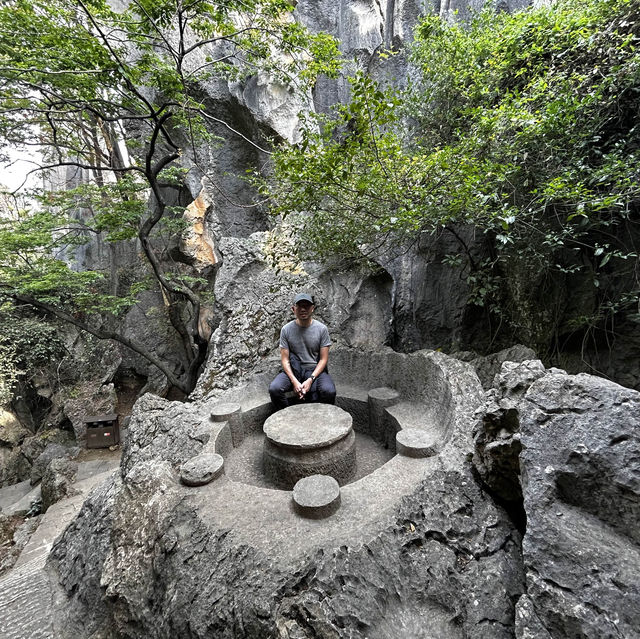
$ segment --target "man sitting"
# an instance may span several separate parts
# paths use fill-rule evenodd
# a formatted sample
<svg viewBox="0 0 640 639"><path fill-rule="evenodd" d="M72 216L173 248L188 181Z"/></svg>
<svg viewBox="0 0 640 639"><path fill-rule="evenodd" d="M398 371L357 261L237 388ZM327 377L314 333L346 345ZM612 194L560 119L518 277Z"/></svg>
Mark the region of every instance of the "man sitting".
<svg viewBox="0 0 640 639"><path fill-rule="evenodd" d="M334 383L327 371L327 367L331 342L327 327L322 323L312 318L315 307L312 297L304 292L295 296L292 309L296 319L288 323L281 329L280 342L281 363L283 371L278 374L269 387L269 391L272 402L277 409L286 408L290 403L285 394L293 389L298 401L318 402L335 404L336 391Z"/></svg>

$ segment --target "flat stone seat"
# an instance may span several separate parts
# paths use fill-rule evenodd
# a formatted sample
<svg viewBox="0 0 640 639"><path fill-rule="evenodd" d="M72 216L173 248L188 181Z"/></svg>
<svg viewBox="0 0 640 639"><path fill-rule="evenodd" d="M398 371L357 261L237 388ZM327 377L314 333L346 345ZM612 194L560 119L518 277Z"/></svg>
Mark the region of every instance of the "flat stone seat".
<svg viewBox="0 0 640 639"><path fill-rule="evenodd" d="M226 421L229 425L231 433L233 446L236 447L240 445L244 439L244 428L242 416L242 408L240 404L232 402L222 402L216 404L211 410L210 417L211 421L217 423Z"/></svg>
<svg viewBox="0 0 640 639"><path fill-rule="evenodd" d="M201 486L209 483L224 473L224 460L222 456L216 453L202 453L192 458L183 464L180 469L180 478L183 484L193 487Z"/></svg>
<svg viewBox="0 0 640 639"><path fill-rule="evenodd" d="M378 387L368 391L368 397L370 400L377 401L384 404L386 406L395 404L399 401L400 395L396 390L388 387Z"/></svg>
<svg viewBox="0 0 640 639"><path fill-rule="evenodd" d="M346 437L352 430L352 418L347 412L333 405L325 404L298 404L286 408L272 415L265 421L263 430L268 440L276 446L286 448L304 450L312 450L326 447Z"/></svg>
<svg viewBox="0 0 640 639"><path fill-rule="evenodd" d="M438 453L437 443L432 433L425 430L414 428L407 428L400 431L396 434L396 450L398 454L410 457L421 458L432 456Z"/></svg>
<svg viewBox="0 0 640 639"><path fill-rule="evenodd" d="M223 403L218 403L212 408L210 413L212 421L220 422L221 421L226 421L231 418L234 414L242 412L241 405L233 402L221 402Z"/></svg>
<svg viewBox="0 0 640 639"><path fill-rule="evenodd" d="M332 477L324 475L313 475L301 479L295 484L292 495L295 511L302 516L315 519L325 518L337 511L341 502L339 483Z"/></svg>
<svg viewBox="0 0 640 639"><path fill-rule="evenodd" d="M290 490L300 479L314 475L330 475L340 484L345 484L356 472L355 434L352 425L352 418L350 414L334 405L313 403L293 405L274 414L265 421L263 428L265 434L263 458L265 477L278 487Z"/></svg>

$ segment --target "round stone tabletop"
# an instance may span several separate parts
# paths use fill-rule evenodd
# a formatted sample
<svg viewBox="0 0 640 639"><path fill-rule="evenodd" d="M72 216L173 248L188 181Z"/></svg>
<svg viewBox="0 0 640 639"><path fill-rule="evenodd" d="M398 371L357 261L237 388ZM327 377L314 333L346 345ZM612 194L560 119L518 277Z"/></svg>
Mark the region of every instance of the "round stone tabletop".
<svg viewBox="0 0 640 639"><path fill-rule="evenodd" d="M334 405L317 403L293 405L277 412L270 416L264 423L263 430L268 440L278 447L305 450L311 450L326 447L346 437L352 431L352 418L350 414Z"/></svg>

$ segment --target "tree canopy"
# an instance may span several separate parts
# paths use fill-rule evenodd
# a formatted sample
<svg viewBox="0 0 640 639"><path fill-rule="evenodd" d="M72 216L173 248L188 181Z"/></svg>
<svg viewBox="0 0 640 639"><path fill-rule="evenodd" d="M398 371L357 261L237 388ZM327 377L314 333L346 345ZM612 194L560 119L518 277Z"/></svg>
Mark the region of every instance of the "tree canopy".
<svg viewBox="0 0 640 639"><path fill-rule="evenodd" d="M180 212L173 205L190 163L182 161L189 149L190 162L198 164L197 145L203 141L213 143L212 124L225 124L198 99L201 84L217 80L241 80L259 71L297 91L307 92L319 72L332 75L337 71L336 43L331 37L309 33L292 18L293 4L286 0L133 0L124 7L102 0L3 0L0 4L0 139L6 163L8 149L38 158L36 167L53 185L60 170L77 171L80 176L73 188L42 188L31 194L37 205L13 203L0 216L0 298L54 315L102 338L116 339L159 367L173 385L189 393L207 353L208 341L199 331L202 280L159 252L162 229L180 232ZM150 283L162 292L170 322L182 339L186 360L181 371L175 371L153 353L123 336L113 321L104 321L105 314L115 317L136 302L137 294ZM148 266L148 277L135 280L126 292L109 290L107 272L74 270L69 256L98 233L108 242L137 241Z"/></svg>
<svg viewBox="0 0 640 639"><path fill-rule="evenodd" d="M274 198L274 213L285 216L300 233L303 250L316 256L339 255L356 259L371 256L393 244L404 245L424 234L471 224L485 233L493 248L488 259L466 265L473 301L507 318L505 282L519 268L531 282L577 274L586 278L601 300L595 310L585 309L576 321L588 323L621 310L638 311L637 247L633 243L640 197L640 131L637 115L640 111L640 3L636 0L559 0L551 4L511 14L482 10L468 24L452 23L435 16L426 17L417 28L411 54L414 73L407 89L386 88L363 73L352 78L352 100L329 114L308 119L301 144L282 146L275 158L275 180L262 188ZM607 276L613 264L624 275L612 286ZM462 252L449 260L459 263L469 260Z"/></svg>

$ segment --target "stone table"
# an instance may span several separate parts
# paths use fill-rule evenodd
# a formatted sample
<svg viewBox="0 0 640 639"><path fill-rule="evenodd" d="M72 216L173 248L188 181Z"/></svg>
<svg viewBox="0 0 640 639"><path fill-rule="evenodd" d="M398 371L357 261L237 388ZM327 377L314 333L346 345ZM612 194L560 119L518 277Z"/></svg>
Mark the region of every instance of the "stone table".
<svg viewBox="0 0 640 639"><path fill-rule="evenodd" d="M270 416L264 423L263 430L265 434L264 453L264 469L266 477L279 488L290 489L302 478L317 474L332 476L341 486L355 474L356 462L355 436L352 426L352 419L350 414L334 405L309 403L290 406Z"/></svg>

